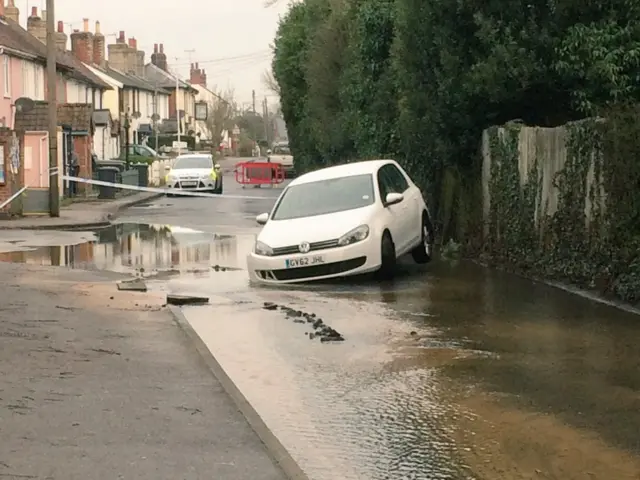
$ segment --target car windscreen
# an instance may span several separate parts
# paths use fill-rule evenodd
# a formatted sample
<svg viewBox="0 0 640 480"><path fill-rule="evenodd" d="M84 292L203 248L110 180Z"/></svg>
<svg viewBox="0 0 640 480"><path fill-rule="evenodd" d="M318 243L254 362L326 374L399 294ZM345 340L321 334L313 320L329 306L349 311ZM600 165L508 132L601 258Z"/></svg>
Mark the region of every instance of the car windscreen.
<svg viewBox="0 0 640 480"><path fill-rule="evenodd" d="M284 193L271 217L272 220L283 220L307 217L328 214L365 207L374 203L374 193L373 178L371 174L363 174L352 176L342 177L301 184L289 187Z"/></svg>
<svg viewBox="0 0 640 480"><path fill-rule="evenodd" d="M181 157L176 159L173 165L172 169L200 169L213 168L213 163L211 158L205 157L190 156L188 157Z"/></svg>
<svg viewBox="0 0 640 480"><path fill-rule="evenodd" d="M283 146L276 146L274 149L274 153L277 154L286 155L290 155L290 151L289 147Z"/></svg>

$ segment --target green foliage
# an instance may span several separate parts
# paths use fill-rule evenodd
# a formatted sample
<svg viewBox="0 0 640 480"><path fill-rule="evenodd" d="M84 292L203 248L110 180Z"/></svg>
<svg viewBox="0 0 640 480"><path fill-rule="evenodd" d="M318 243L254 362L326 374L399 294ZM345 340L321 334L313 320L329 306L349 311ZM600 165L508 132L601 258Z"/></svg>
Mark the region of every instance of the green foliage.
<svg viewBox="0 0 640 480"><path fill-rule="evenodd" d="M280 23L274 44L273 75L278 84L292 152L301 171L357 159L393 157L401 163L424 190L436 228L446 242L450 237L468 248L471 239L483 225L480 209L480 145L482 132L493 125L509 124L503 133L491 129L491 146L501 160L494 167L495 210L492 214L490 250L494 256L519 267L590 283L612 274L611 285L628 273L603 273L607 261L634 263L630 253L617 246L615 258L606 252L622 239L640 244L640 239L617 233L640 219L635 216L638 206L609 198L611 191L630 190L616 175L632 179L630 159L638 158L634 142L610 139L622 135L618 117L616 131L590 121L571 123L568 164L556 180L560 188L559 209L547 219L546 205L540 205L540 164L531 165L524 186L520 184L516 149L519 124L552 127L584 119L640 96L640 4L631 0L545 2L490 0L429 1L423 0L303 0L293 3ZM608 195L606 212L595 199L602 191L586 191L585 177L591 171ZM595 207L586 223L584 201ZM527 242L549 247L526 248ZM601 159L608 152L606 167Z"/></svg>
<svg viewBox="0 0 640 480"><path fill-rule="evenodd" d="M235 118L232 123L235 123L246 136L252 140L257 141L265 141L265 122L263 117L252 112L248 112Z"/></svg>
<svg viewBox="0 0 640 480"><path fill-rule="evenodd" d="M566 125L566 161L554 179L553 185L557 192L557 207L552 213L542 200L541 179L538 161L533 163L525 183L521 181L518 147L518 130L512 124L503 129L493 128L488 131L491 156L491 181L489 187L491 202L486 248L491 259L522 272L568 282L634 303L640 301L640 179L640 165L637 161L640 151L640 107L619 106L605 112L606 120L588 119Z"/></svg>

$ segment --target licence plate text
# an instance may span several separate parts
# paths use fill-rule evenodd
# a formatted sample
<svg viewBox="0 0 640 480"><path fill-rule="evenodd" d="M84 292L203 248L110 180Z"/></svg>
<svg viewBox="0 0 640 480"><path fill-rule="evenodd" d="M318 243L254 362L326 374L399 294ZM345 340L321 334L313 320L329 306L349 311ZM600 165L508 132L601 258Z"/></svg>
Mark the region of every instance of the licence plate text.
<svg viewBox="0 0 640 480"><path fill-rule="evenodd" d="M325 262L324 257L320 256L312 256L308 257L305 257L293 259L289 259L285 260L285 268L293 268L306 266L310 266L320 264L324 264Z"/></svg>
<svg viewBox="0 0 640 480"><path fill-rule="evenodd" d="M193 187L197 185L197 182L192 182L189 181L185 182L181 182L181 186L189 187Z"/></svg>

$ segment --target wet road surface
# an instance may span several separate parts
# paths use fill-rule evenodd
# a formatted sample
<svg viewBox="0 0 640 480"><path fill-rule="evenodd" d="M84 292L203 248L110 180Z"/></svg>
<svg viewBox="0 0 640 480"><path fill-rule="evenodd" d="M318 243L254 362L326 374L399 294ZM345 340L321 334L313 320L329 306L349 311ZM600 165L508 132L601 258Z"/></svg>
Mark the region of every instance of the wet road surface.
<svg viewBox="0 0 640 480"><path fill-rule="evenodd" d="M185 308L187 317L237 385L313 480L358 479L634 479L640 479L640 317L550 287L470 264L437 262L423 269L406 262L396 282L383 285L367 280L278 289L250 288L244 268L244 255L252 246L257 228L254 216L270 209L279 189L238 189L228 177L224 188L227 193L265 196L265 200L163 198L128 211L120 226L97 232L45 233L39 238L24 232L1 237L0 252L21 249L13 253L0 253L0 259L122 271L148 276L152 288L210 294L212 306ZM323 343L312 337L313 325L282 310L264 310L262 302L274 302L318 317L345 336L345 342Z"/></svg>

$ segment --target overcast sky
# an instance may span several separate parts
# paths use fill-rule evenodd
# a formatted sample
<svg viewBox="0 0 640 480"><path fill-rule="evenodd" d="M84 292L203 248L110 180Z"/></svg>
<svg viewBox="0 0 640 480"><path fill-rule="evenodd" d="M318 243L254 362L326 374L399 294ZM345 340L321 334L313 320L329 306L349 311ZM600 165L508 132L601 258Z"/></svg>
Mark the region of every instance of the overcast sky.
<svg viewBox="0 0 640 480"><path fill-rule="evenodd" d="M238 102L250 102L252 88L256 91L258 106L266 94L270 105L275 99L262 82L262 73L270 67L271 55L270 48L277 28L279 16L287 10L288 0L282 0L275 6L265 8L263 0L56 0L55 19L64 21L67 34L73 29L82 29L82 18L89 18L92 30L96 20L100 20L102 32L107 36L107 43L113 43L118 32L124 30L127 38L136 37L139 49L146 51L146 60L150 61L154 43L164 43L170 67L176 65L182 78L188 78L189 64L197 61L207 72L209 87L234 88ZM45 0L17 0L16 5L21 9L21 18L23 25L33 5L40 9L46 5Z"/></svg>

